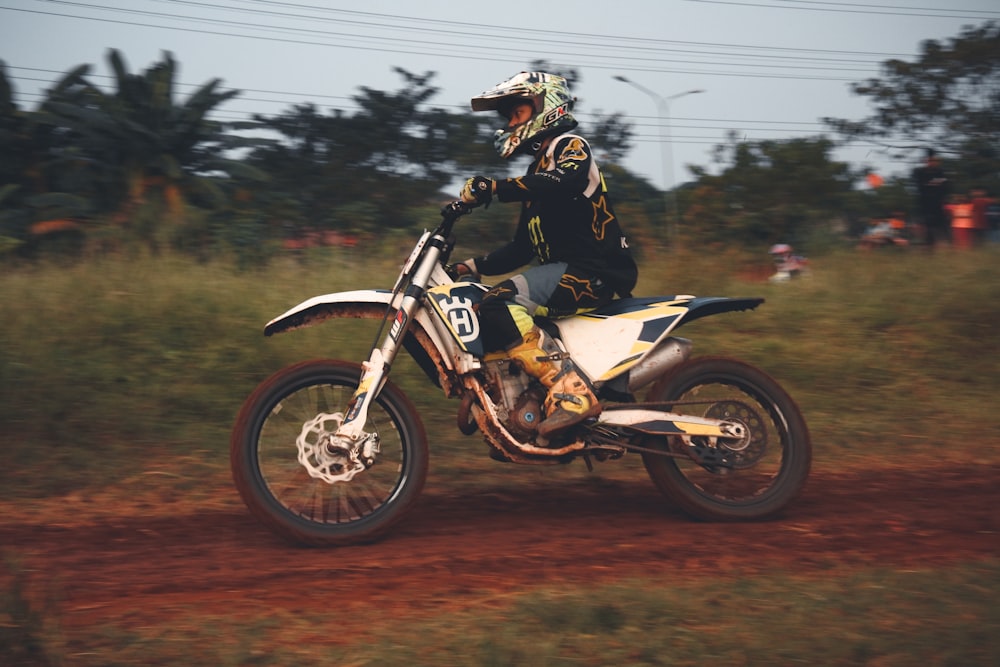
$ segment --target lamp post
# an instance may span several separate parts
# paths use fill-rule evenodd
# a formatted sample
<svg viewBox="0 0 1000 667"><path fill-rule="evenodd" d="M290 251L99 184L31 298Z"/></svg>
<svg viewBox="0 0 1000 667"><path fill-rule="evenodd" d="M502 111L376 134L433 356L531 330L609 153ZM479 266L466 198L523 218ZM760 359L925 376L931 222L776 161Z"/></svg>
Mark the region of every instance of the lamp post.
<svg viewBox="0 0 1000 667"><path fill-rule="evenodd" d="M628 84L651 97L655 102L660 120L659 128L663 177L664 181L664 195L665 215L669 216L672 202L673 223L669 224L667 230L668 240L676 243L680 219L678 200L675 191L671 200L671 193L674 189L673 166L670 125L670 103L675 100L688 95L703 93L703 89L693 89L665 97L646 87L621 75L614 75L615 80Z"/></svg>

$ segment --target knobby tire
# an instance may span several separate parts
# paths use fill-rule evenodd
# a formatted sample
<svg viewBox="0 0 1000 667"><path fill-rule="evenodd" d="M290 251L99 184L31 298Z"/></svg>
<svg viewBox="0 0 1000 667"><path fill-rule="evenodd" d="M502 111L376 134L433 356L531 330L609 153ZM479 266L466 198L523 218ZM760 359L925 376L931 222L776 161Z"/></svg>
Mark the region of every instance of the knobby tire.
<svg viewBox="0 0 1000 667"><path fill-rule="evenodd" d="M361 365L337 360L312 360L289 366L268 378L247 398L237 417L230 440L231 469L236 487L251 513L265 526L292 543L305 546L338 546L366 542L379 538L411 509L426 482L429 458L426 433L414 405L398 387L388 380L372 403L365 429L379 434L383 450L375 464L349 481L330 483L311 477L299 462L296 440L304 424L318 415L344 411L362 373Z"/></svg>

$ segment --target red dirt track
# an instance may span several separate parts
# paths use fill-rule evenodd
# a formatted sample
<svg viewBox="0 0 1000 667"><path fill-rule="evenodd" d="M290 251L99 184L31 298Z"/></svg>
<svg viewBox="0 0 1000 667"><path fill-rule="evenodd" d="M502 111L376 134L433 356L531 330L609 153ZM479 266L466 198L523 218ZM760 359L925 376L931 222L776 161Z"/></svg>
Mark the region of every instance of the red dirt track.
<svg viewBox="0 0 1000 667"><path fill-rule="evenodd" d="M440 495L429 483L417 507L385 539L370 545L325 550L295 548L270 535L236 500L200 513L150 518L102 514L95 519L74 523L70 516L44 524L0 517L1 551L15 556L33 591L54 584L59 592L59 617L67 627L103 623L140 626L188 616L258 614L280 609L296 612L336 608L346 623L351 623L351 609L377 608L384 617L393 612L421 615L562 582L606 583L637 577L678 578L780 571L820 575L834 568L862 566L925 567L994 558L1000 553L998 466L814 474L800 499L777 520L750 524L709 524L693 522L666 504L650 483L627 485L618 481L580 477L536 487L470 489L459 496Z"/></svg>

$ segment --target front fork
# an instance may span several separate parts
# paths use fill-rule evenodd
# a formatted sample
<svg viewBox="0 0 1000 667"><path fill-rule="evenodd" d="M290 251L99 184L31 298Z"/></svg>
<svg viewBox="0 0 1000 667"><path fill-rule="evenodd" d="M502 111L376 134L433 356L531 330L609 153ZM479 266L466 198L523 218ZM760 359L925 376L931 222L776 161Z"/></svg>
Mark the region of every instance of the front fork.
<svg viewBox="0 0 1000 667"><path fill-rule="evenodd" d="M362 363L363 372L358 386L348 404L344 420L334 435L334 440L346 441L352 445L360 440L365 435L363 430L367 420L368 411L372 401L378 394L387 378L391 365L401 346L401 342L408 328L411 313L417 300L407 295L397 310L390 330L381 347L373 349L368 360Z"/></svg>
<svg viewBox="0 0 1000 667"><path fill-rule="evenodd" d="M346 415L321 413L305 424L296 442L299 450L298 460L311 476L330 483L348 482L357 474L371 467L376 461L380 452L379 433L364 431L370 405L384 384L392 361L399 349L399 342L405 334L407 313L413 312L417 300L404 298L398 309L391 329L382 346L374 348L368 360L362 364L363 372L357 388L346 406ZM331 421L340 421L336 431L331 434L324 425Z"/></svg>
<svg viewBox="0 0 1000 667"><path fill-rule="evenodd" d="M368 360L362 364L363 373L357 389L350 400L345 418L332 439L335 447L338 442L353 447L365 436L364 430L371 401L377 396L387 378L389 370L402 345L413 318L419 308L432 272L438 261L444 239L434 237L426 250L425 255L397 308L388 332L381 346L373 349Z"/></svg>

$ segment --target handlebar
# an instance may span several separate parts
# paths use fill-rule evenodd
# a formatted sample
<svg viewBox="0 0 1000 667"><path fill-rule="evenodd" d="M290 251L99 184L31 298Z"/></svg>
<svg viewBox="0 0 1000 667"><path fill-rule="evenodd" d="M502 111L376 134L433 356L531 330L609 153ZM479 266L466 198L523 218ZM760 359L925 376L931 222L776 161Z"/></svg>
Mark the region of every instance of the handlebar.
<svg viewBox="0 0 1000 667"><path fill-rule="evenodd" d="M454 200L443 207L441 211L442 219L453 222L460 217L469 213L479 205L466 203L461 200Z"/></svg>
<svg viewBox="0 0 1000 667"><path fill-rule="evenodd" d="M444 206L441 210L442 221L440 228L443 236L447 237L451 234L454 223L461 217L469 213L479 205L466 203L460 200L455 200Z"/></svg>

